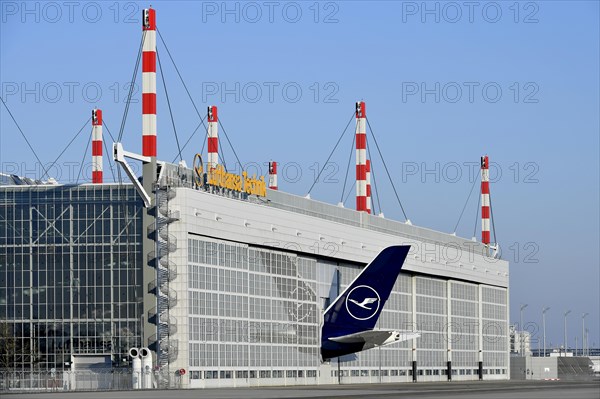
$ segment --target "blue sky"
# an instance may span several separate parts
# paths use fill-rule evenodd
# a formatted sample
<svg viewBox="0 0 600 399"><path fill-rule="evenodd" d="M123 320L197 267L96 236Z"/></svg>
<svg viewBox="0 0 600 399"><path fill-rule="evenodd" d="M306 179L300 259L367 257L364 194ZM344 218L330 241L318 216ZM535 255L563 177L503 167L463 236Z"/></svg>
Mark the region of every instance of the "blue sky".
<svg viewBox="0 0 600 399"><path fill-rule="evenodd" d="M589 311L590 344L600 345L599 172L599 36L599 3L595 1L474 2L471 9L462 2L321 2L153 2L159 29L202 115L208 105L217 105L222 122L242 163L248 166L278 160L280 189L305 196L318 167L322 166L352 114L355 100L365 100L368 116L408 217L417 225L452 233L473 182L469 172L486 152L493 164L491 189L496 232L505 258L511 262L511 321L518 321L520 303L528 303L523 319L540 324L542 306L548 306L548 343L562 343L562 313L570 308L569 346L577 335L581 343L581 314ZM52 162L84 123L95 105L103 109L106 126L118 135L141 34L140 15L145 2L26 2L1 1L0 48L1 95L44 163ZM40 169L4 107L0 106L0 160L2 170L34 177ZM180 142L185 142L200 121L159 39L158 48ZM333 204L339 202L352 139L350 128L311 196ZM90 129L87 125L51 173L63 181L76 181L81 160L91 161L85 150ZM158 82L158 124L159 158L172 161L178 153L160 76ZM375 147L370 140L374 171L385 217L404 220ZM142 144L139 85L124 128L124 147L139 152ZM467 238L473 235L478 192L473 193L456 233ZM202 146L201 128L182 154L189 165ZM228 165L235 163L232 150L222 141ZM80 181L89 180L89 166ZM105 176L111 178L105 156ZM354 204L351 194L346 206Z"/></svg>

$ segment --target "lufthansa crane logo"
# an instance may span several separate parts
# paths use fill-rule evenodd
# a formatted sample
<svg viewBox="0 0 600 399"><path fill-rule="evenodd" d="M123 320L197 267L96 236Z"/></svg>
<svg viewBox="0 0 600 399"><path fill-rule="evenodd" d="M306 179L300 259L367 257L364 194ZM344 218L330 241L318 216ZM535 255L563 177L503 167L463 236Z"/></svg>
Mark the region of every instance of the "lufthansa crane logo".
<svg viewBox="0 0 600 399"><path fill-rule="evenodd" d="M204 171L203 162L201 154L197 153L194 157L193 166L194 176L194 180L196 184L196 186L201 187L204 185L203 178Z"/></svg>
<svg viewBox="0 0 600 399"><path fill-rule="evenodd" d="M369 286L365 285L359 285L350 291L346 298L346 308L349 314L356 320L367 320L373 317L378 312L380 305L380 297L376 290Z"/></svg>

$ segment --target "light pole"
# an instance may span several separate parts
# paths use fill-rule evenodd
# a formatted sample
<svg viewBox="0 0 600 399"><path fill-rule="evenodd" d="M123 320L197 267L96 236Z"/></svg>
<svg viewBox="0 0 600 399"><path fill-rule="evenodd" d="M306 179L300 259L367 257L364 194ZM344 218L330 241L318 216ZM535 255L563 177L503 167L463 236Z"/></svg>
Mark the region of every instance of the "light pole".
<svg viewBox="0 0 600 399"><path fill-rule="evenodd" d="M564 342L565 356L566 358L567 350L567 317L571 312L571 310L567 310L569 311L564 312Z"/></svg>
<svg viewBox="0 0 600 399"><path fill-rule="evenodd" d="M526 307L527 309L528 304L522 304L520 307L520 321L519 330L520 328L519 335L520 339L519 340L520 348L520 352L521 356L524 356L524 352L523 332L523 311Z"/></svg>
<svg viewBox="0 0 600 399"><path fill-rule="evenodd" d="M585 312L587 313L583 313L582 318L582 356L586 356L585 350L586 346L585 337L585 320L586 316L590 313Z"/></svg>
<svg viewBox="0 0 600 399"><path fill-rule="evenodd" d="M542 311L543 331L543 349L544 357L546 357L546 329L545 318L546 312L551 308L549 307L544 307Z"/></svg>
<svg viewBox="0 0 600 399"><path fill-rule="evenodd" d="M587 327L585 330L585 335L586 345L588 348L588 356L589 354L589 330ZM595 346L595 343L593 342L592 346Z"/></svg>

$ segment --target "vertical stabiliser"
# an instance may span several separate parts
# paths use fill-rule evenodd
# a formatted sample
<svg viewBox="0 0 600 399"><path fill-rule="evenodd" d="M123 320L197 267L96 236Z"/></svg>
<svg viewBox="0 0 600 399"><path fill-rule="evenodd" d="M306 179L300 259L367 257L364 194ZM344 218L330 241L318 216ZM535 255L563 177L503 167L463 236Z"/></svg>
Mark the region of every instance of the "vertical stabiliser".
<svg viewBox="0 0 600 399"><path fill-rule="evenodd" d="M325 311L322 330L321 349L321 355L324 360L357 352L374 347L413 338L415 334L408 334L397 331L373 330L400 272L410 248L408 245L386 247L375 258L337 298Z"/></svg>

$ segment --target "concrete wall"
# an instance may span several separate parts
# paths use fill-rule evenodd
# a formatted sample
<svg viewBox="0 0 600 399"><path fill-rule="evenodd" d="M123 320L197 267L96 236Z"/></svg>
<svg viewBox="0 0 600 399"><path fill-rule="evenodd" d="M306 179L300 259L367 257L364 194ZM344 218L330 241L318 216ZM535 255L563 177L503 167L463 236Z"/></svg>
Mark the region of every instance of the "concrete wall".
<svg viewBox="0 0 600 399"><path fill-rule="evenodd" d="M558 378L558 371L556 359L549 358L535 357L530 357L531 362L529 367L531 371L531 379L539 380L548 379L553 379Z"/></svg>
<svg viewBox="0 0 600 399"><path fill-rule="evenodd" d="M511 357L510 376L511 380L530 380L553 379L558 378L558 370L556 358L551 358L549 357L545 358L531 357Z"/></svg>

